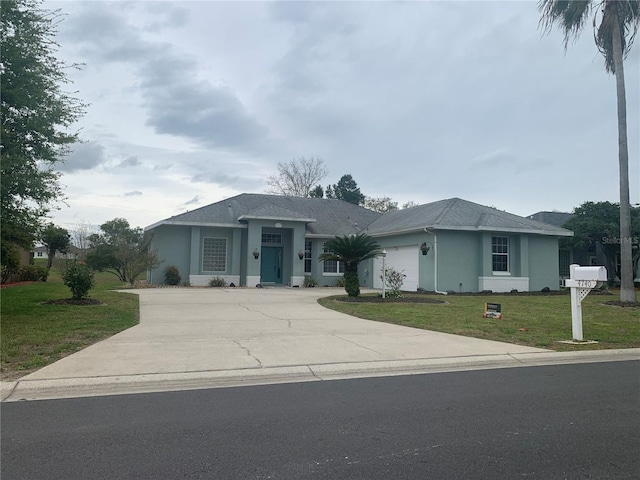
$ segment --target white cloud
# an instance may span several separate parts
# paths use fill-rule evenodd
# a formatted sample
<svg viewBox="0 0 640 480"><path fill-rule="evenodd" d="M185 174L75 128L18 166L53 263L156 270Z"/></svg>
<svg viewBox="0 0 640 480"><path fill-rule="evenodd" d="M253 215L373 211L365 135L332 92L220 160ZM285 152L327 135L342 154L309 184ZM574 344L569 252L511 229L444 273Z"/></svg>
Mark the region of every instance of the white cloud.
<svg viewBox="0 0 640 480"><path fill-rule="evenodd" d="M458 196L526 216L538 210L570 210L586 200L614 200L618 199L616 98L614 77L605 73L588 24L580 39L564 52L559 32L541 36L535 2L96 2L57 3L69 15L59 27L63 54L68 60L87 64L81 72L71 72L81 99L92 104L81 123L83 143L68 159L64 169L70 208L57 213L55 218L83 218L98 224L122 215L138 226L148 225L196 204L201 206L241 192L263 192L267 175L275 172L277 162L310 155L323 157L331 173L324 183L335 183L344 173L351 173L366 196L391 196L394 201L431 201ZM640 45L635 45L626 62L632 201L640 201L639 91ZM125 192L145 192L133 201Z"/></svg>

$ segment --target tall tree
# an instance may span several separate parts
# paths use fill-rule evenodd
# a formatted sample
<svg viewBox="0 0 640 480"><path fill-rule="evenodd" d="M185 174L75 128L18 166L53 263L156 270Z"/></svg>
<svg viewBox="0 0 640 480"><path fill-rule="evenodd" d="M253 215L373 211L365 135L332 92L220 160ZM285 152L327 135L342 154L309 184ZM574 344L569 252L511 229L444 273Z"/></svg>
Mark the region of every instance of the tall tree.
<svg viewBox="0 0 640 480"><path fill-rule="evenodd" d="M578 248L586 248L590 245L599 244L607 260L608 268L613 268L616 276L621 279L621 273L617 265L616 256L621 253L621 240L619 236L620 228L619 222L620 218L620 209L618 203L604 202L585 202L574 210L574 215L562 226L573 231L575 235L567 239L571 246ZM632 261L634 273L637 270L640 255L640 207L631 207L631 216Z"/></svg>
<svg viewBox="0 0 640 480"><path fill-rule="evenodd" d="M318 184L311 190L309 196L313 198L323 198L324 196L324 191L321 185Z"/></svg>
<svg viewBox="0 0 640 480"><path fill-rule="evenodd" d="M4 0L0 9L0 47L2 54L0 70L1 123L0 206L1 240L4 252L12 245L30 248L37 234L41 221L50 209L53 202L64 196L59 181L60 173L53 168L68 154L70 144L78 141L78 133L69 133L69 128L83 114L84 106L81 101L61 89L69 81L65 72L71 66L57 59L55 55L59 47L55 40L56 24L60 19L60 11L51 11L40 8L41 0Z"/></svg>
<svg viewBox="0 0 640 480"><path fill-rule="evenodd" d="M40 237L41 242L46 246L48 259L47 260L47 269L51 268L53 260L57 252L66 253L70 246L70 239L71 237L67 229L56 226L52 223L45 226L42 230Z"/></svg>
<svg viewBox="0 0 640 480"><path fill-rule="evenodd" d="M538 7L541 13L540 24L547 33L556 24L564 32L564 46L566 51L570 39L579 36L588 18L593 15L594 35L597 48L604 57L606 71L614 74L616 79L619 160L621 267L620 301L633 303L637 300L633 280L633 271L629 182L625 81L624 76L624 59L630 50L640 22L640 0L539 0Z"/></svg>
<svg viewBox="0 0 640 480"><path fill-rule="evenodd" d="M414 207L419 205L418 203L412 200L410 200L403 204L402 203L401 209L406 209Z"/></svg>
<svg viewBox="0 0 640 480"><path fill-rule="evenodd" d="M362 233L354 236L349 236L337 237L325 243L325 248L331 253L323 253L318 257L319 261L338 261L344 263L345 271L344 277L345 281L345 290L349 296L356 297L360 295L359 280L357 270L360 262L382 254L379 244L366 234Z"/></svg>
<svg viewBox="0 0 640 480"><path fill-rule="evenodd" d="M82 221L76 225L76 226L71 232L72 239L72 243L78 250L78 258L84 258L84 256L88 250L90 245L89 238L92 233L94 228L88 223L84 221Z"/></svg>
<svg viewBox="0 0 640 480"><path fill-rule="evenodd" d="M327 198L332 198L341 200L358 205L362 205L365 201L365 197L361 192L356 182L350 174L345 174L340 179L337 184L327 186L325 190L325 194Z"/></svg>
<svg viewBox="0 0 640 480"><path fill-rule="evenodd" d="M91 250L86 256L86 262L93 270L110 272L122 281L132 285L141 273L159 266L163 262L158 257L157 252L150 250L151 236L146 234L141 228L131 228L127 220L123 218L117 218L100 225L101 233L90 235Z"/></svg>
<svg viewBox="0 0 640 480"><path fill-rule="evenodd" d="M364 202L364 207L371 210L381 213L386 213L398 210L398 202L392 201L390 197L378 197L380 198L366 196Z"/></svg>
<svg viewBox="0 0 640 480"><path fill-rule="evenodd" d="M312 192L316 193L314 186L326 177L328 173L323 160L318 157L301 157L286 163L279 162L277 165L278 171L278 175L273 175L268 177L267 182L268 187L267 192L270 193L298 197L308 197L313 196Z"/></svg>

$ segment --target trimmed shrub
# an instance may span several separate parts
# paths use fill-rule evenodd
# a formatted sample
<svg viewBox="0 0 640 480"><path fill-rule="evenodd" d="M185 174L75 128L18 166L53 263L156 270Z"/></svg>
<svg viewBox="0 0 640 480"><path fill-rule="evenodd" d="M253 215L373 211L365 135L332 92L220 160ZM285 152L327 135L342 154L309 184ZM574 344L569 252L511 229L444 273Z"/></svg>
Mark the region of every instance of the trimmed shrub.
<svg viewBox="0 0 640 480"><path fill-rule="evenodd" d="M357 273L353 272L347 272L344 276L344 287L349 297L356 297L360 295L359 279Z"/></svg>
<svg viewBox="0 0 640 480"><path fill-rule="evenodd" d="M41 281L46 282L49 272L46 267L37 265L26 265L21 267L19 274L20 281Z"/></svg>
<svg viewBox="0 0 640 480"><path fill-rule="evenodd" d="M303 287L307 288L311 288L316 287L319 285L317 281L312 277L305 277L303 284Z"/></svg>
<svg viewBox="0 0 640 480"><path fill-rule="evenodd" d="M212 287L216 287L218 288L227 286L226 282L223 278L217 277L215 277L209 281L209 286Z"/></svg>
<svg viewBox="0 0 640 480"><path fill-rule="evenodd" d="M164 273L165 279L165 284L170 285L179 285L181 281L181 277L178 269L174 266L167 266Z"/></svg>
<svg viewBox="0 0 640 480"><path fill-rule="evenodd" d="M71 291L73 299L81 299L89 296L89 291L94 285L94 277L93 273L86 264L72 260L68 260L63 275L63 282Z"/></svg>

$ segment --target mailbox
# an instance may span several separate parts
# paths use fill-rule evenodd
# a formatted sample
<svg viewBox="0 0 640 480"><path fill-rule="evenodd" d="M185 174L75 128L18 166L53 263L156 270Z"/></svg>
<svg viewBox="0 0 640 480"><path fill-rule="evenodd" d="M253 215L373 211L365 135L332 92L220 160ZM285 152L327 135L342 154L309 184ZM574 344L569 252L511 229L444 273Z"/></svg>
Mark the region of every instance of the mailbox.
<svg viewBox="0 0 640 480"><path fill-rule="evenodd" d="M583 341L582 324L582 316L581 303L591 290L600 286L607 281L607 269L603 266L596 266L582 267L573 263L570 267L570 279L565 280L565 286L571 288L572 329L573 337L574 341Z"/></svg>
<svg viewBox="0 0 640 480"><path fill-rule="evenodd" d="M577 280L594 280L598 282L607 282L607 269L603 266L594 266L586 267L576 266L571 277L572 279Z"/></svg>

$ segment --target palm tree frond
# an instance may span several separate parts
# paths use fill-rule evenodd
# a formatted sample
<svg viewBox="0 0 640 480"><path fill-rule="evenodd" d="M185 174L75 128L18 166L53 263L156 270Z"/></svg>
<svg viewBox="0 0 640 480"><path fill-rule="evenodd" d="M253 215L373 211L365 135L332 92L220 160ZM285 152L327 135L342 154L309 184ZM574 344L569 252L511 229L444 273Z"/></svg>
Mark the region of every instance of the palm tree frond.
<svg viewBox="0 0 640 480"><path fill-rule="evenodd" d="M381 249L377 242L366 234L360 234L353 236L349 236L337 237L325 243L326 249L330 251L322 254L318 257L319 261L328 261L335 260L343 262L347 265L356 265L360 262L372 258L381 254Z"/></svg>
<svg viewBox="0 0 640 480"><path fill-rule="evenodd" d="M593 0L540 0L538 3L538 9L541 13L541 17L539 23L544 33L548 33L556 23L560 27L564 35L564 46L566 51L570 39L576 39L579 35L587 20L593 6Z"/></svg>
<svg viewBox="0 0 640 480"><path fill-rule="evenodd" d="M615 22L618 22L623 55L624 59L628 55L636 35L640 21L640 1L636 0L620 0L616 1L608 0L600 11L601 15L595 15L593 20L594 34L594 39L598 49L605 59L605 67L608 72L615 73L615 68L613 50L613 39Z"/></svg>

